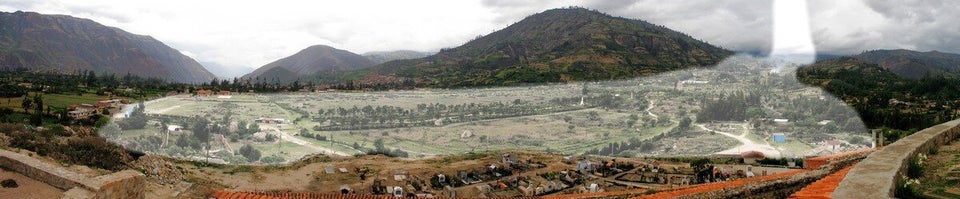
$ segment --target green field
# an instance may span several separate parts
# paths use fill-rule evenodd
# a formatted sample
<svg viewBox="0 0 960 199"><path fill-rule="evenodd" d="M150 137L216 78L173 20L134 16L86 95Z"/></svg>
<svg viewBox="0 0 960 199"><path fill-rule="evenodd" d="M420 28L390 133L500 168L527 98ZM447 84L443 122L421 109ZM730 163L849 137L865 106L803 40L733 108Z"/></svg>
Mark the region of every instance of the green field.
<svg viewBox="0 0 960 199"><path fill-rule="evenodd" d="M824 147L816 144L831 140L846 142L863 128L862 124L825 131L823 126L808 122L772 123L773 118L787 118L793 121L845 120L856 117L856 112L815 88L808 87L791 80L792 74L772 74L761 65L746 64L739 67L684 71L662 74L657 77L618 81L452 90L448 89L368 92L329 92L273 94L242 94L228 97L178 95L146 102L146 113L154 117L173 117L172 123L189 127L197 120L211 121L230 142L235 150L244 144L252 144L266 156L281 153L288 161L310 153L335 152L347 155L382 149L407 153L412 158L479 151L513 149L548 151L567 154L596 153L600 155L641 156L706 155L734 149L744 138L753 143L746 150L764 150L777 157L781 150L796 155ZM698 121L702 112L708 111L705 104L721 95L745 95L759 95L756 104L744 119L712 121ZM238 134L241 123L250 124L259 118L279 118L285 121L283 125L259 123L258 135ZM772 143L771 133L788 133L788 143ZM263 135L288 136L280 141L263 141ZM732 134L727 136L694 127L702 124L708 128ZM153 132L130 131L124 134L147 136ZM794 136L795 133L824 132L817 136ZM841 150L849 150L865 146L848 143ZM326 137L326 141L315 140L314 136ZM378 140L383 143L382 148L374 145ZM680 126L683 120L689 121L684 128ZM300 135L304 128L308 136Z"/></svg>
<svg viewBox="0 0 960 199"><path fill-rule="evenodd" d="M43 94L42 96L44 105L45 107L64 108L68 108L72 104L92 104L95 102L109 99L109 96L102 96L91 94L76 95L74 94L70 95L58 94ZM18 97L14 98L0 98L0 106L22 111L22 107L23 97ZM38 93L31 92L27 95L33 97Z"/></svg>

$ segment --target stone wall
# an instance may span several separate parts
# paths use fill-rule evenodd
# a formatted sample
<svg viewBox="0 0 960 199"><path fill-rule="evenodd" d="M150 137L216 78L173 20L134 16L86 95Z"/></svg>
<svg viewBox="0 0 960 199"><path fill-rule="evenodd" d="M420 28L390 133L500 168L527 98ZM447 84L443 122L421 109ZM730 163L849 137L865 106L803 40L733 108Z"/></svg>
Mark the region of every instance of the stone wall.
<svg viewBox="0 0 960 199"><path fill-rule="evenodd" d="M77 187L81 187L88 188L83 184L85 177L75 173L57 165L52 165L31 157L21 154L5 150L0 150L0 167L13 171L63 190L68 190Z"/></svg>
<svg viewBox="0 0 960 199"><path fill-rule="evenodd" d="M133 170L127 170L91 178L68 170L58 165L50 164L28 156L10 151L4 150L0 150L0 167L16 172L36 180L66 191L64 198L144 198L144 188L146 180L145 176L141 173Z"/></svg>
<svg viewBox="0 0 960 199"><path fill-rule="evenodd" d="M97 198L111 199L116 198L144 198L145 186L146 179L145 175L137 171L131 170L126 170L96 177L93 181L100 187L96 191Z"/></svg>
<svg viewBox="0 0 960 199"><path fill-rule="evenodd" d="M850 171L831 196L835 198L890 198L894 197L896 185L900 183L902 177L906 172L908 161L920 153L926 153L933 148L938 147L956 138L960 132L960 120L954 120L922 130L899 140L871 154L865 159L859 163Z"/></svg>

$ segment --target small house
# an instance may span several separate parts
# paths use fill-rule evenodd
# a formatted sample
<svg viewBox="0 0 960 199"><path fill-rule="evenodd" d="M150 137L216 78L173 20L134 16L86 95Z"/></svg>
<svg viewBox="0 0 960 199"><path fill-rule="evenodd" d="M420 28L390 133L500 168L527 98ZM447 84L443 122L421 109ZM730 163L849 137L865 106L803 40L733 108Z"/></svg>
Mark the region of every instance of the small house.
<svg viewBox="0 0 960 199"><path fill-rule="evenodd" d="M778 143L785 143L786 139L786 137L784 133L774 133L773 136L773 140Z"/></svg>
<svg viewBox="0 0 960 199"><path fill-rule="evenodd" d="M586 173L594 171L596 169L596 165L593 163L589 161L579 161L578 164L577 170L582 173Z"/></svg>
<svg viewBox="0 0 960 199"><path fill-rule="evenodd" d="M183 128L182 126L176 125L167 125L167 130L169 131L178 132L182 130Z"/></svg>
<svg viewBox="0 0 960 199"><path fill-rule="evenodd" d="M256 121L254 122L261 123L273 123L280 124L285 123L286 120L282 118L259 118L254 120Z"/></svg>
<svg viewBox="0 0 960 199"><path fill-rule="evenodd" d="M201 89L203 90L197 90L197 91L196 95L201 96L209 96L213 94L213 91L211 90Z"/></svg>

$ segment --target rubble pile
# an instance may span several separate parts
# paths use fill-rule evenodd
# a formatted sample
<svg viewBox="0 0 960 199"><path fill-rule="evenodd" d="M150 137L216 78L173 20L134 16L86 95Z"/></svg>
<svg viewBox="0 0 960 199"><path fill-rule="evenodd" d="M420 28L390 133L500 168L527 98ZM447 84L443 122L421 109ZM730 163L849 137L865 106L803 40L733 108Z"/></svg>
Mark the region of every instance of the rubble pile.
<svg viewBox="0 0 960 199"><path fill-rule="evenodd" d="M175 184L185 180L185 175L181 169L179 169L167 160L155 155L146 155L131 164L132 167L144 173L148 178L150 180L162 185Z"/></svg>

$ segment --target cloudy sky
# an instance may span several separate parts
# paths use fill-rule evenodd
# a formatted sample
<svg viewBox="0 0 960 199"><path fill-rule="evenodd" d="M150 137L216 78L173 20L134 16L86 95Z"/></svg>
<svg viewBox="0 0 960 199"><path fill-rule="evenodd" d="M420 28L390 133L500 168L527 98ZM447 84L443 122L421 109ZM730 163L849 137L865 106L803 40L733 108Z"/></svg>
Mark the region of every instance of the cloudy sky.
<svg viewBox="0 0 960 199"><path fill-rule="evenodd" d="M213 63L233 68L257 67L294 53L311 45L322 44L359 53L374 51L401 50L435 51L440 48L457 46L473 38L505 27L527 16L547 9L575 5L599 10L613 15L644 20L683 32L713 44L737 51L768 52L772 42L772 3L768 1L744 0L621 0L595 1L541 0L522 1L512 0L424 0L384 1L362 0L336 1L297 1L275 0L268 1L190 0L66 0L3 0L0 4L0 11L32 11L47 14L63 14L92 19L105 25L117 27L136 34L151 35L203 63ZM862 1L810 0L809 5L812 37L819 53L852 54L871 49L901 48L924 51L936 50L960 54L960 22L960 1L878 0Z"/></svg>

